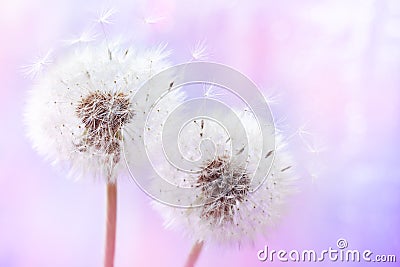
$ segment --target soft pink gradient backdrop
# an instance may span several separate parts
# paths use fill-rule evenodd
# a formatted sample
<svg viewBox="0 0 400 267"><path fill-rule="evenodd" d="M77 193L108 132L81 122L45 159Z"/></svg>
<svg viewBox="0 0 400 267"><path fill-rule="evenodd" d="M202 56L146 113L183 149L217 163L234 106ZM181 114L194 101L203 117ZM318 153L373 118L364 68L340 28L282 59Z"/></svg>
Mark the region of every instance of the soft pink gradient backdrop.
<svg viewBox="0 0 400 267"><path fill-rule="evenodd" d="M243 1L202 1L117 1L112 4L119 12L113 18L115 23L106 27L107 34L125 34L144 46L166 41L174 51L173 62L180 63L191 59L190 47L200 40L206 40L210 59L235 67L255 81L267 95L276 93L278 101L272 108L277 119L287 118L281 126L288 137L304 124L311 135L304 133L291 139L291 146L299 162L300 192L290 202L288 212L267 238L261 237L252 245L244 245L240 248L208 247L201 256L197 266L288 266L281 263L258 263L256 252L267 244L273 249L325 249L336 246L336 239L346 237L350 249L369 249L378 254L396 254L400 261L400 170L399 166L400 98L400 2L395 0L366 1L255 1L250 4ZM24 135L22 116L25 96L32 83L21 75L19 68L39 53L60 45L60 41L81 33L103 6L98 1L2 0L0 4L0 115L0 267L101 266L104 230L105 187L101 184L88 181L74 182L66 179L64 174L54 169L34 152ZM116 266L181 266L192 244L179 233L163 229L161 218L148 205L150 199L127 178L119 183L118 222ZM144 18L163 17L157 24L146 24ZM338 264L325 261L322 266ZM363 265L348 262L346 266ZM310 147L300 140L305 138Z"/></svg>

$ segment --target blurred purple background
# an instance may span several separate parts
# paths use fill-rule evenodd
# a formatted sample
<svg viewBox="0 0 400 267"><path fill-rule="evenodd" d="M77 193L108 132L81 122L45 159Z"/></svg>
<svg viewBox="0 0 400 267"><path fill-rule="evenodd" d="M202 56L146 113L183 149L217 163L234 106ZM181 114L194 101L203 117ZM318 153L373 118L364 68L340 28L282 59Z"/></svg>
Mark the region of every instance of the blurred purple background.
<svg viewBox="0 0 400 267"><path fill-rule="evenodd" d="M112 18L114 23L105 27L109 35L121 34L144 46L167 42L174 51L172 58L174 64L192 60L191 48L203 41L208 59L232 66L253 79L267 95L275 98L272 109L287 137L293 134L290 145L299 163L300 191L289 203L287 213L268 237L260 237L253 246L245 245L240 248L208 247L201 256L198 266L279 266L285 263L258 263L256 252L267 244L272 249L327 249L335 246L337 238L346 238L350 249L369 249L378 254L395 254L400 262L400 169L399 165L400 99L400 0L328 1L254 1L250 4L243 1L120 1L112 5L118 12ZM101 266L103 250L105 190L104 185L87 181L74 182L66 179L63 173L53 168L33 151L24 134L22 115L26 93L33 83L21 74L20 67L27 64L39 54L60 46L60 41L81 34L96 17L96 13L109 6L100 4L96 1L2 0L0 11L0 77L1 81L0 102L1 123L0 138L0 267ZM148 206L150 199L127 177L119 183L118 222L116 266L181 266L192 244L178 232L165 230L159 215ZM332 263L326 260L321 266L340 264L361 266L365 263Z"/></svg>

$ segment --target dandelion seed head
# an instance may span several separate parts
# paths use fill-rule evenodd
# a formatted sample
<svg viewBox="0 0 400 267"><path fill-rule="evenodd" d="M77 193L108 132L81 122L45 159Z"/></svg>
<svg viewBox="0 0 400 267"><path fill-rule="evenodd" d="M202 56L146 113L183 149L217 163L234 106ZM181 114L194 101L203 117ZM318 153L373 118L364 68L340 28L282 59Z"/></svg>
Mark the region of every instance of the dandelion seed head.
<svg viewBox="0 0 400 267"><path fill-rule="evenodd" d="M215 123L206 120L193 122L190 130L181 132L180 147L182 147L186 157L192 160L196 160L200 152L196 145L205 139L212 139L215 149L205 149L201 150L201 160L198 164L199 171L194 173L190 172L186 173L166 164L159 170L164 171L163 176L169 178L171 183L197 189L192 197L191 204L186 207L171 207L153 200L153 205L163 218L167 228L179 229L194 241L202 240L209 244L236 245L254 241L258 235L267 233L279 219L284 208L287 199L295 189L296 179L293 170L294 163L285 148L285 144L279 133L275 134L276 148L262 155L262 145L263 139L257 122L252 113L243 111L235 111L246 130L247 140L251 140L236 151L231 151L234 140L242 140L244 137L235 132L227 134ZM264 182L255 191L251 184L255 171L259 168L269 168L269 166L259 165L260 159L275 158ZM165 196L178 198L183 197L172 192L165 192ZM248 155L244 162L240 157L246 147ZM159 194L164 194L162 187Z"/></svg>
<svg viewBox="0 0 400 267"><path fill-rule="evenodd" d="M243 202L249 192L250 184L250 179L246 173L240 168L236 168L229 163L229 157L218 157L204 166L197 181L197 185L201 190L201 197L205 202L201 215L205 219L211 222L218 223L226 221L232 222L236 211L235 207L238 202Z"/></svg>
<svg viewBox="0 0 400 267"><path fill-rule="evenodd" d="M121 157L120 153L121 153L120 141L122 137L121 128L133 118L133 110L130 100L126 94L122 92L116 93L109 92L107 93L96 91L91 93L80 101L78 103L76 110L77 115L81 120L84 125L85 130L85 134L80 144L78 144L78 149L85 151L89 145L107 154L112 155L114 163L118 163Z"/></svg>
<svg viewBox="0 0 400 267"><path fill-rule="evenodd" d="M133 146L125 146L127 140L140 140L143 136L143 130L136 126L147 120L147 112L154 103L136 103L133 97L142 84L153 75L169 66L167 59L168 54L159 48L142 51L112 40L107 42L71 47L60 55L36 83L30 92L25 112L25 121L28 135L32 142L35 149L53 163L59 165L68 172L69 176L75 179L79 179L84 177L101 179L107 182L114 182L117 176L123 175L126 171L123 155L127 161L132 153L144 153ZM158 102L157 107L160 111L159 117L148 120L148 127L158 131L167 115L182 101L183 95L171 92ZM153 85L167 88L171 81L165 80Z"/></svg>

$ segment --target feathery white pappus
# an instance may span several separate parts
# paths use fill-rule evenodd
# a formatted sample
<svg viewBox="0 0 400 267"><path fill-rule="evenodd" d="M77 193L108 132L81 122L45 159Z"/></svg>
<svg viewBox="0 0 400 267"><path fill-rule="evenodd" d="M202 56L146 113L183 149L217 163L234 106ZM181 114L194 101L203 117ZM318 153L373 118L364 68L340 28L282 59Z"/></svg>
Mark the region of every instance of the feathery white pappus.
<svg viewBox="0 0 400 267"><path fill-rule="evenodd" d="M280 138L276 133L267 138L275 138L276 149L261 156L263 138L255 117L249 112L245 111L237 113L245 129L248 140L248 156L245 164L238 162L237 155L242 151L231 151L232 146L231 141L246 137L241 137L235 132L227 134L216 122L205 120L196 120L185 127L189 128L182 131L179 143L185 158L196 160L200 157L199 172L183 172L166 163L158 168L169 181L177 185L196 189L192 199L191 207L174 207L152 200L153 207L162 215L166 227L181 230L194 241L205 241L205 243L224 244L240 244L254 241L259 234L266 234L277 221L284 209L285 200L296 190L296 178L292 170L293 162L284 150L285 146ZM265 158L274 156L273 166L259 166L259 168L271 168L266 179L256 191L251 192L250 187L251 178L257 167L261 157ZM200 152L198 146L203 139L210 139L214 144L214 149L204 149ZM170 192L163 192L161 187L160 194L164 193L165 197L181 197ZM154 186L158 186L155 179ZM274 140L263 140L269 142Z"/></svg>
<svg viewBox="0 0 400 267"><path fill-rule="evenodd" d="M25 112L25 122L27 126L27 133L33 143L34 148L52 162L67 168L71 177L77 179L84 177L94 177L104 179L108 182L114 182L119 173L126 170L125 164L122 153L122 146L128 137L134 140L142 138L144 129L137 129L136 125L139 120L146 120L150 107L155 103L136 103L132 98L140 86L149 78L169 66L167 59L169 52L162 46L143 51L136 50L132 47L125 47L119 42L102 43L76 47L56 58L43 75L37 79L29 95ZM163 120L183 99L183 94L176 92L172 92L163 97L157 104L158 115L156 120L149 120L148 128L154 131L161 131ZM159 81L155 86L162 86L167 88L172 81ZM143 151L135 151L135 147L131 145L123 147L133 153L143 153Z"/></svg>

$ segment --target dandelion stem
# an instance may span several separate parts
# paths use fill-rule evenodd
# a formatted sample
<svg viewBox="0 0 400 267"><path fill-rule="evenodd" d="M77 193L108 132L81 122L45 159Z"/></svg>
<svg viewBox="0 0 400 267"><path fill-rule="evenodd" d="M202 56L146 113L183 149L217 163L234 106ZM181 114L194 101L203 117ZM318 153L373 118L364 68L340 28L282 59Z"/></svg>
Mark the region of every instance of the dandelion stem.
<svg viewBox="0 0 400 267"><path fill-rule="evenodd" d="M202 241L197 241L193 246L191 250L189 255L185 264L185 267L191 267L195 266L196 262L198 259L203 247L204 242Z"/></svg>
<svg viewBox="0 0 400 267"><path fill-rule="evenodd" d="M115 246L116 228L116 221L117 199L117 187L116 183L107 183L107 203L106 226L106 234L104 262L104 267L113 267L114 265Z"/></svg>

